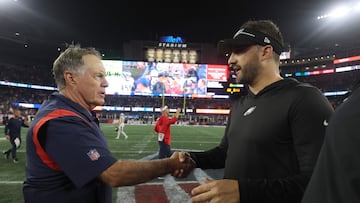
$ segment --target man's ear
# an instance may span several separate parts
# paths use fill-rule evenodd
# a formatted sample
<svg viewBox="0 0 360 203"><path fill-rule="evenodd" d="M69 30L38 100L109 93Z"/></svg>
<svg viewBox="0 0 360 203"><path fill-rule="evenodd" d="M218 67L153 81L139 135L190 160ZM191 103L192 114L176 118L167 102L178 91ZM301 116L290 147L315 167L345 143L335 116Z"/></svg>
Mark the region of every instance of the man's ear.
<svg viewBox="0 0 360 203"><path fill-rule="evenodd" d="M269 55L269 57L273 57L272 56L274 53L273 47L269 45L266 45L264 48L264 53L265 55Z"/></svg>
<svg viewBox="0 0 360 203"><path fill-rule="evenodd" d="M272 46L271 45L267 45L262 47L262 52L261 52L263 60L264 59L268 59L273 57L274 51Z"/></svg>
<svg viewBox="0 0 360 203"><path fill-rule="evenodd" d="M74 74L73 73L69 71L65 71L64 74L64 79L66 84L71 84L69 85L74 84L76 83L76 82L74 78Z"/></svg>

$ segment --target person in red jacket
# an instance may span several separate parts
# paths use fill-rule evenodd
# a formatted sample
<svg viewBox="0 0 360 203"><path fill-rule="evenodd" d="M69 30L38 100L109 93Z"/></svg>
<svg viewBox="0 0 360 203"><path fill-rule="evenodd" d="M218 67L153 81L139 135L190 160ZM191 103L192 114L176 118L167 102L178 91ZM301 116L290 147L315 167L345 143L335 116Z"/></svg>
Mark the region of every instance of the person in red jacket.
<svg viewBox="0 0 360 203"><path fill-rule="evenodd" d="M179 107L176 112L176 113L173 117L169 117L169 111L168 106L162 106L161 111L162 115L158 118L155 125L154 130L158 135L159 151L159 156L158 154L159 159L170 157L172 153L171 152L171 146L170 148L171 142L171 137L170 126L175 123L178 119L181 110Z"/></svg>

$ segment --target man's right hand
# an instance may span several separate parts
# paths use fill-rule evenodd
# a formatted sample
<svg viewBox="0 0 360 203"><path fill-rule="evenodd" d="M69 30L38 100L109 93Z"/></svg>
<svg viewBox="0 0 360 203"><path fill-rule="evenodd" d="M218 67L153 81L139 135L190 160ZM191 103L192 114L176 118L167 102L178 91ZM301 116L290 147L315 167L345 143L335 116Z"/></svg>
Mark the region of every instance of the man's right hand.
<svg viewBox="0 0 360 203"><path fill-rule="evenodd" d="M171 159L177 159L180 163L180 167L174 170L171 174L173 176L177 178L184 178L188 176L192 170L196 167L196 163L194 161L191 157L189 153L185 152L174 152L172 156L171 155Z"/></svg>
<svg viewBox="0 0 360 203"><path fill-rule="evenodd" d="M178 118L180 114L181 110L181 108L177 108L177 110L174 116Z"/></svg>

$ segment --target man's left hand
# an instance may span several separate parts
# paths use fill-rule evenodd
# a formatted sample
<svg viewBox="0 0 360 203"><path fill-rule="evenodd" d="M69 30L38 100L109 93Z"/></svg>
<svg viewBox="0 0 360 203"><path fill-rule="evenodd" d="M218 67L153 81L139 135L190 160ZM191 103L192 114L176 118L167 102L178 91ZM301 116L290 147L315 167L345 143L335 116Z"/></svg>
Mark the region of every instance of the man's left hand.
<svg viewBox="0 0 360 203"><path fill-rule="evenodd" d="M192 202L202 202L204 201L214 203L220 203L224 202L229 203L240 203L240 194L237 180L231 180L227 179L219 180L210 180L206 179L204 184L199 186L195 188L191 191L192 196Z"/></svg>

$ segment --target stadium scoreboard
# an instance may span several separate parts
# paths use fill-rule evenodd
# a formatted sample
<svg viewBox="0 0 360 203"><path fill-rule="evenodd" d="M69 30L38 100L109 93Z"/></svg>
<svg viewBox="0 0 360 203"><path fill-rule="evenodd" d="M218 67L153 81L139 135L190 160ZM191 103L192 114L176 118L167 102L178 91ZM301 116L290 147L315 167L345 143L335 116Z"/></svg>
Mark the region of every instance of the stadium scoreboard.
<svg viewBox="0 0 360 203"><path fill-rule="evenodd" d="M226 93L232 94L236 93L240 93L241 92L241 88L245 87L244 86L243 84L239 84L229 83L227 88L226 89Z"/></svg>

